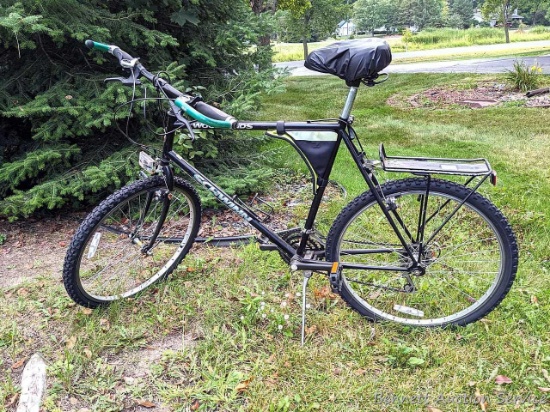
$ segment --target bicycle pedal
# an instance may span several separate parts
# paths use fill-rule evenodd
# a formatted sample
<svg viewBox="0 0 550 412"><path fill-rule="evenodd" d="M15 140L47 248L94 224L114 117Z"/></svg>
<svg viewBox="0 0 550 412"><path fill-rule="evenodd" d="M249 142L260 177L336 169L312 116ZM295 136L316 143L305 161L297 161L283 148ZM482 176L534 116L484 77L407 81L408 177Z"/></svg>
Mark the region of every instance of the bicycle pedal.
<svg viewBox="0 0 550 412"><path fill-rule="evenodd" d="M341 291L342 283L342 279L341 275L342 269L341 265L338 264L338 262L334 262L330 273L329 274L329 281L331 286L332 292L336 293L340 293Z"/></svg>

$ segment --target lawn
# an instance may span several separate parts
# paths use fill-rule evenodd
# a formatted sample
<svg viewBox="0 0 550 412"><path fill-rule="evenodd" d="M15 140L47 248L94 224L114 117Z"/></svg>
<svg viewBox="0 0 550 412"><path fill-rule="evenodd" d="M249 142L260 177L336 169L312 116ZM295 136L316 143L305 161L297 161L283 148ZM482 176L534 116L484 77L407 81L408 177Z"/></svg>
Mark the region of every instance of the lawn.
<svg viewBox="0 0 550 412"><path fill-rule="evenodd" d="M550 309L550 201L550 129L547 109L522 108L512 104L478 110L457 107L409 109L389 106L386 99L397 94L405 97L438 85L465 89L488 76L424 75L395 75L382 85L360 91L354 110L356 129L368 153L375 159L379 142L384 142L388 154L452 157L487 157L499 174L498 186L485 185L482 190L508 217L519 239L520 265L515 284L506 299L488 317L466 327L453 329L417 329L389 323L370 324L326 290L327 280L318 275L310 281L307 343L302 348L299 335L301 275L291 272L275 252L261 252L253 245L233 249L195 248L166 283L136 299L93 312L75 306L65 294L58 275L45 273L33 280L4 290L0 303L0 369L4 370L0 385L0 410L15 410L10 403L19 390L20 362L38 350L48 362L48 389L44 407L46 411L87 410L112 411L135 410L270 411L544 411L550 409L550 321L547 314ZM338 116L348 91L341 80L326 78L287 78L285 93L266 98L257 119L315 119ZM342 205L366 189L346 152L340 151L333 179L346 188L348 197L336 196L325 205L320 225L326 229ZM275 182L289 181L298 168L291 152L278 145L270 145L278 167ZM305 207L296 206L296 220L303 218ZM9 239L0 249L11 247Z"/></svg>
<svg viewBox="0 0 550 412"><path fill-rule="evenodd" d="M477 45L505 44L503 29L479 28L465 30L451 29L427 29L413 36L412 41L407 44L403 42L401 36L389 36L385 38L392 48L393 53L408 51L426 50L461 47ZM273 62L282 62L304 60L302 43L273 43L274 54ZM550 39L550 28L540 27L530 31L510 30L510 36L511 42L523 42ZM504 51L490 52L486 55L480 55L476 52L468 53L463 52L455 56L445 56L447 58L499 57L533 52L533 48L525 48L524 50L518 49ZM308 43L308 50L311 51L337 41L336 39L329 39L324 41ZM547 48L538 51L542 54ZM397 53L396 60L401 59ZM357 36L360 38L368 36Z"/></svg>

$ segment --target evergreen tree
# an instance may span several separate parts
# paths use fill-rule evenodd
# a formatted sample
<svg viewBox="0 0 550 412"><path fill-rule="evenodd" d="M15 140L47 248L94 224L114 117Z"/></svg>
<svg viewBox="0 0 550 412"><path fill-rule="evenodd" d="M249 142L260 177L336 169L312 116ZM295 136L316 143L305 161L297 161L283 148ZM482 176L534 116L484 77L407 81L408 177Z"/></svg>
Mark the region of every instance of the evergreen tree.
<svg viewBox="0 0 550 412"><path fill-rule="evenodd" d="M449 7L451 16L456 16L455 19L459 21L462 28L468 28L471 24L473 18L474 12L473 0L449 0Z"/></svg>
<svg viewBox="0 0 550 412"><path fill-rule="evenodd" d="M443 18L443 3L439 0L397 0L396 5L398 11L395 16L395 20L392 25L396 27L416 27L419 31L426 27L441 25Z"/></svg>
<svg viewBox="0 0 550 412"><path fill-rule="evenodd" d="M250 6L253 12L264 26L262 31L263 35L259 36L257 44L259 58L258 63L260 69L268 68L272 64L271 35L274 30L274 13L276 5L276 1L260 0L250 0Z"/></svg>
<svg viewBox="0 0 550 412"><path fill-rule="evenodd" d="M0 0L0 216L27 216L40 209L53 209L88 201L120 186L130 177L136 177L134 165L128 162L129 154L135 150L114 127L113 114L115 107L131 95L131 89L116 83L102 84L104 77L121 75L120 68L112 56L86 50L82 42L88 38L118 46L136 56L153 72L168 68L173 77L178 76L177 86L183 89L200 85L209 87L202 92L224 105L240 102L240 107L252 107L249 96L256 96L269 77L256 74L253 69L258 58L249 45L257 43L264 27L246 3L229 0L130 0L112 1L90 0ZM204 143L206 149L186 148L194 154L214 156L229 149L228 143L219 137ZM134 140L146 142L151 134L147 128L137 125L132 130Z"/></svg>
<svg viewBox="0 0 550 412"><path fill-rule="evenodd" d="M388 0L359 0L353 5L354 17L354 21L359 31L364 31L371 32L377 28L385 25L387 28L391 27L391 21L392 17L397 11L395 7L395 2Z"/></svg>

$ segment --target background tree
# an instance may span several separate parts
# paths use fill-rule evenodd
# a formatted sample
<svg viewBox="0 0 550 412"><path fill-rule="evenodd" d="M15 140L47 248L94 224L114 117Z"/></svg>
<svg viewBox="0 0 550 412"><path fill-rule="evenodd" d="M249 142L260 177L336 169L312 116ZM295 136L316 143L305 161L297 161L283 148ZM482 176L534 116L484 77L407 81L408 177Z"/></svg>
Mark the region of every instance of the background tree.
<svg viewBox="0 0 550 412"><path fill-rule="evenodd" d="M483 15L486 20L490 20L492 16L496 16L498 23L502 24L504 30L506 43L510 43L509 29L508 25L509 17L513 11L513 7L516 5L510 0L485 0L482 7L482 11Z"/></svg>
<svg viewBox="0 0 550 412"><path fill-rule="evenodd" d="M467 28L471 26L471 22L473 18L474 14L474 8L472 0L449 0L449 5L450 17L454 16L453 18L457 21L462 28Z"/></svg>
<svg viewBox="0 0 550 412"><path fill-rule="evenodd" d="M415 27L420 30L426 27L441 25L443 22L443 2L440 0L399 0L392 3L396 11L390 18L389 26L393 27L404 28Z"/></svg>
<svg viewBox="0 0 550 412"><path fill-rule="evenodd" d="M550 0L518 0L517 5L521 15L525 17L524 22L530 25L548 24L548 18L550 18L550 15L547 16L547 12L550 11Z"/></svg>
<svg viewBox="0 0 550 412"><path fill-rule="evenodd" d="M335 33L338 23L348 15L349 5L343 0L279 0L277 6L279 10L288 11L286 18L287 24L289 25L288 32L296 31L302 40L304 51L304 59L308 56L308 47L307 43L312 39L324 39Z"/></svg>
<svg viewBox="0 0 550 412"><path fill-rule="evenodd" d="M359 0L353 4L353 13L355 25L359 31L373 32L377 28L385 25L388 30L391 26L392 17L397 11L395 5L396 3L390 0Z"/></svg>
<svg viewBox="0 0 550 412"><path fill-rule="evenodd" d="M52 209L91 201L120 186L130 177L136 177L134 165L127 161L135 150L113 125L113 109L130 96L132 90L117 83L103 84L104 77L120 76L120 68L111 56L86 50L82 43L88 38L117 45L141 59L152 72L168 69L180 88L208 87L202 91L211 100L215 100L241 116L236 110L256 107L254 98L269 81L269 76L256 72L257 53L249 49L262 34L262 23L252 12L248 4L231 0L162 0L124 0L119 1L81 0L18 1L0 0L0 216L26 216L40 209ZM199 162L199 158L221 156L236 147L220 136L209 136L192 146L181 147ZM151 142L151 132L142 124L134 123L131 130L132 137L140 142ZM240 157L233 153L231 159Z"/></svg>
<svg viewBox="0 0 550 412"><path fill-rule="evenodd" d="M442 25L443 21L442 19L443 3L441 0L414 0L409 3L409 7L412 9L413 25L417 27L419 31L426 27L430 27Z"/></svg>
<svg viewBox="0 0 550 412"><path fill-rule="evenodd" d="M358 0L353 7L354 20L360 31L372 31L374 28L384 26L397 29L414 28L421 30L427 27L433 27L446 26L460 28L470 27L474 12L474 2L470 0L399 0L395 1L383 0L378 1L372 0Z"/></svg>

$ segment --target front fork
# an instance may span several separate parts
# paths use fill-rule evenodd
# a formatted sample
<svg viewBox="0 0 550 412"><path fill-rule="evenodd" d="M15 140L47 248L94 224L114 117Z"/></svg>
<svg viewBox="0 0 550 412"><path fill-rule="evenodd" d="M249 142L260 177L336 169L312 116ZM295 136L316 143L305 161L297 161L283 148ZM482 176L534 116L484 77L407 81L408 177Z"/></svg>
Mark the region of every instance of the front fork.
<svg viewBox="0 0 550 412"><path fill-rule="evenodd" d="M160 167L162 170L162 175L165 181L167 192L161 193L162 208L160 216L154 232L151 237L147 245L144 245L141 250L142 254L147 255L152 250L164 224L167 216L173 195L172 194L174 187L174 175L167 155L173 148L175 132L178 128L176 123L178 118L171 112L168 113L170 125L167 127L172 131L168 132L166 126L162 152L163 154L160 160ZM140 227L148 213L155 193L148 193L145 207L143 214L140 218L140 223L136 229Z"/></svg>
<svg viewBox="0 0 550 412"><path fill-rule="evenodd" d="M148 192L144 208L142 211L134 232L130 237L133 243L142 246L141 253L145 255L149 255L156 241L165 222L170 207L172 196L172 192L174 188L174 175L168 159L164 154L172 150L174 136L174 132L166 134L163 147L163 155L160 161L160 167L166 186L167 191L160 193L162 205L161 213L154 231L147 244L143 245L137 234L138 230L142 227L148 214L155 196L159 195L154 192ZM159 170L157 168L152 168L153 173Z"/></svg>

